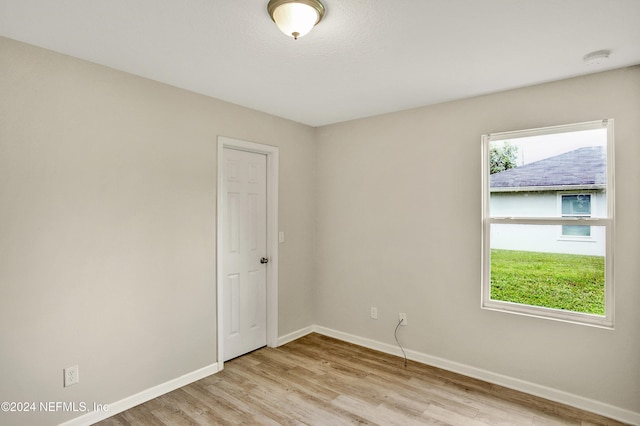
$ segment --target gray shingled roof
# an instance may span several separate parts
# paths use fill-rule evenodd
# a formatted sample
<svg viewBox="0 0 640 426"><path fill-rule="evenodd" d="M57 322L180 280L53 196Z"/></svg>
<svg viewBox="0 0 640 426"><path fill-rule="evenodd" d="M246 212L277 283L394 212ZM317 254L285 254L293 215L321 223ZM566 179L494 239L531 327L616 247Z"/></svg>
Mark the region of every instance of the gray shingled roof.
<svg viewBox="0 0 640 426"><path fill-rule="evenodd" d="M509 188L564 186L589 187L606 185L606 151L604 146L579 148L575 150L491 175L490 180L490 189L505 188L501 190Z"/></svg>

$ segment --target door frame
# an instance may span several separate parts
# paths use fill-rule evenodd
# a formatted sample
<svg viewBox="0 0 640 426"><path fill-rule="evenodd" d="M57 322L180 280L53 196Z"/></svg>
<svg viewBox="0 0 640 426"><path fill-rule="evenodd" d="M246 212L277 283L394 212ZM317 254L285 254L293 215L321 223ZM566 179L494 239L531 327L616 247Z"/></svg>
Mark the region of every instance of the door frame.
<svg viewBox="0 0 640 426"><path fill-rule="evenodd" d="M266 322L267 346L275 348L278 344L278 186L279 164L279 148L274 146L266 145L222 136L218 136L217 165L216 257L216 286L217 358L219 370L223 370L223 313L224 307L222 295L222 288L223 278L221 265L223 265L222 234L223 224L221 219L223 206L222 200L223 166L222 162L224 149L227 148L267 155L266 156L266 241L267 251L266 256L269 260L266 272Z"/></svg>

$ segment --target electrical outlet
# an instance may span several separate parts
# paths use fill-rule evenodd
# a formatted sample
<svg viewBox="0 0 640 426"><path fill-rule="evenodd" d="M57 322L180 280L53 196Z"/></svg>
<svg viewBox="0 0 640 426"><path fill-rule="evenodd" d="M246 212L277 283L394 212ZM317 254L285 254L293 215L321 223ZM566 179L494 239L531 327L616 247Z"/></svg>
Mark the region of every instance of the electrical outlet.
<svg viewBox="0 0 640 426"><path fill-rule="evenodd" d="M371 307L370 310L370 317L373 319L378 319L378 314L377 307Z"/></svg>
<svg viewBox="0 0 640 426"><path fill-rule="evenodd" d="M66 387L79 383L79 370L77 365L74 366L66 368L63 369L64 379L64 387Z"/></svg>
<svg viewBox="0 0 640 426"><path fill-rule="evenodd" d="M400 323L400 325L404 326L408 325L407 316L407 314L405 313L399 313L398 319Z"/></svg>

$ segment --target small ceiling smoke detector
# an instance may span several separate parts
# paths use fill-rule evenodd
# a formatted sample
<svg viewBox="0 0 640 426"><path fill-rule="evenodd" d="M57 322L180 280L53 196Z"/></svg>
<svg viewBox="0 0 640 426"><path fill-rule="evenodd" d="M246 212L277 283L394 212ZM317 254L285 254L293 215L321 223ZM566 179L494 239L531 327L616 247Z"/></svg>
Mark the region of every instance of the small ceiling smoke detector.
<svg viewBox="0 0 640 426"><path fill-rule="evenodd" d="M611 51L609 50L598 50L600 51L595 51L588 54L583 57L583 60L586 66L598 66L603 64L607 62Z"/></svg>

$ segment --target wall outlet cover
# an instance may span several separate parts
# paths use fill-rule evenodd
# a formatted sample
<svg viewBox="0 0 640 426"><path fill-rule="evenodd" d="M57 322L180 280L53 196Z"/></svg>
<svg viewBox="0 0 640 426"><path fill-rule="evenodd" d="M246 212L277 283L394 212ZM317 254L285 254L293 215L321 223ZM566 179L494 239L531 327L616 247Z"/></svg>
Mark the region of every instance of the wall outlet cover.
<svg viewBox="0 0 640 426"><path fill-rule="evenodd" d="M77 365L71 367L65 368L63 370L64 387L66 387L79 383L79 370Z"/></svg>

